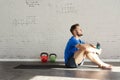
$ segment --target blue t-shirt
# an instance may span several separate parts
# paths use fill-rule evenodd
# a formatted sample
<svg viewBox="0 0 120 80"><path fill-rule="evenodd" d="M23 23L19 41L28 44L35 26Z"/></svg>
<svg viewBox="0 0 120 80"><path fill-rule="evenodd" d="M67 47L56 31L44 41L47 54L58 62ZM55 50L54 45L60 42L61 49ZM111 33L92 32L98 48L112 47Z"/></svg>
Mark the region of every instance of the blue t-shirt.
<svg viewBox="0 0 120 80"><path fill-rule="evenodd" d="M79 39L78 41L73 35L69 40L66 46L64 54L65 64L67 63L68 59L74 55L74 53L79 49L75 47L77 46L75 45L80 44L85 44L85 42Z"/></svg>

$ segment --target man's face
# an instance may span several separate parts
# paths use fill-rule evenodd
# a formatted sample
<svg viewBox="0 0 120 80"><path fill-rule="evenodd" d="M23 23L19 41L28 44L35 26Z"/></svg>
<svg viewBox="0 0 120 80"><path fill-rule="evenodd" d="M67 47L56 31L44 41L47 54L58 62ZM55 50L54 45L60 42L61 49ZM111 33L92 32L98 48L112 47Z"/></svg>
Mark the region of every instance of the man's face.
<svg viewBox="0 0 120 80"><path fill-rule="evenodd" d="M81 30L80 26L77 26L75 30L74 29L74 34L80 37L81 36L83 36L82 29Z"/></svg>

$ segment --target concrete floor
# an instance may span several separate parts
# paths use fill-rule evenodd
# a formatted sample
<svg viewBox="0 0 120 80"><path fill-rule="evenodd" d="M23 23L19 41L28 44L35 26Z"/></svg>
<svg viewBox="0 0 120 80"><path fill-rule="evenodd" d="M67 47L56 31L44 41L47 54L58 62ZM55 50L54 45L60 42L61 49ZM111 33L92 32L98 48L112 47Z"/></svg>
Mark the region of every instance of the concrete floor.
<svg viewBox="0 0 120 80"><path fill-rule="evenodd" d="M120 80L120 62L115 62L110 64L114 65L113 69L111 71L109 70L104 70L100 69L95 65L89 62L85 62L84 65L78 68L72 68L74 69L69 68L65 68L63 62L49 63L45 64L38 62L0 62L0 80Z"/></svg>

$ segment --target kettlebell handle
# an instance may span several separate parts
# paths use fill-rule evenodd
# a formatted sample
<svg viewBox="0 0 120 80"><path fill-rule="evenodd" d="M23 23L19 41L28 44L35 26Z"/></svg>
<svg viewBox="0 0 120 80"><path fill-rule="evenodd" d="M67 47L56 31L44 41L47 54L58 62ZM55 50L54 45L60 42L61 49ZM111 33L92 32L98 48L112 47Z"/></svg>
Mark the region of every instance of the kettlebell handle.
<svg viewBox="0 0 120 80"><path fill-rule="evenodd" d="M43 54L48 56L48 53L47 52L43 52L39 55L42 56Z"/></svg>
<svg viewBox="0 0 120 80"><path fill-rule="evenodd" d="M49 56L49 57L53 55L56 57L58 56L54 53L51 53Z"/></svg>

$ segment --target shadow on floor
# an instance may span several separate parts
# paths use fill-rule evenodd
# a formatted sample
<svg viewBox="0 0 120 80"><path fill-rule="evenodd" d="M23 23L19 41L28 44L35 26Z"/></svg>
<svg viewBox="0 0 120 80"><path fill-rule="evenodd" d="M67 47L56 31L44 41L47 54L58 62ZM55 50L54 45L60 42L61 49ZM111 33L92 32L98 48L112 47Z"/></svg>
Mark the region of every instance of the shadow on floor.
<svg viewBox="0 0 120 80"><path fill-rule="evenodd" d="M65 68L65 66L63 65L25 65L21 64L23 65L19 65L13 68L16 69L46 69L59 68Z"/></svg>
<svg viewBox="0 0 120 80"><path fill-rule="evenodd" d="M53 63L47 62L49 63L41 63L37 64L33 63L35 64L30 63L26 64L20 64L14 67L14 69L49 69L58 68L71 69L71 68L66 68L64 62L59 62ZM93 64L83 63L86 65L84 66L78 66L77 70L78 69L83 68L92 68L90 69L99 68ZM91 64L92 66L90 66ZM93 66L93 65L94 65L95 66ZM76 68L74 68L74 69L75 69ZM73 69L73 68L72 68L72 69Z"/></svg>

